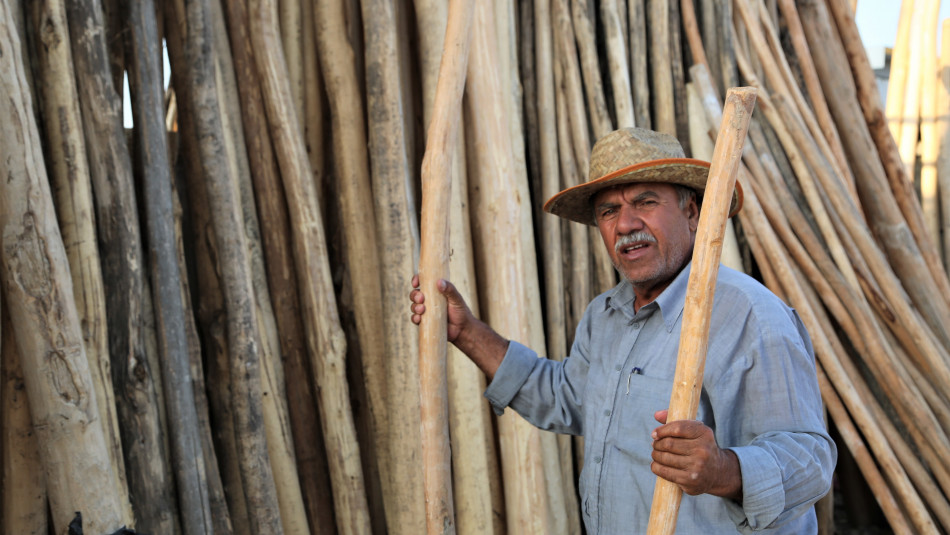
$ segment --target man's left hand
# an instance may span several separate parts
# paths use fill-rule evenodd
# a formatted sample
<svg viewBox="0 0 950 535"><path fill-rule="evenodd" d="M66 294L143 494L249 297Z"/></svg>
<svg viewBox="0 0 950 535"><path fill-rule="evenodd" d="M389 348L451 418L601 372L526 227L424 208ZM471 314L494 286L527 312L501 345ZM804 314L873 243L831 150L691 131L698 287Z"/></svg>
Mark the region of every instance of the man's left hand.
<svg viewBox="0 0 950 535"><path fill-rule="evenodd" d="M668 410L656 411L654 416L662 425L656 428L652 434L653 446L651 470L658 476L678 485L686 494L695 495L706 493L737 500L742 498L742 482L739 462L735 453L728 449L719 448L712 429L697 420L683 420L666 423Z"/></svg>

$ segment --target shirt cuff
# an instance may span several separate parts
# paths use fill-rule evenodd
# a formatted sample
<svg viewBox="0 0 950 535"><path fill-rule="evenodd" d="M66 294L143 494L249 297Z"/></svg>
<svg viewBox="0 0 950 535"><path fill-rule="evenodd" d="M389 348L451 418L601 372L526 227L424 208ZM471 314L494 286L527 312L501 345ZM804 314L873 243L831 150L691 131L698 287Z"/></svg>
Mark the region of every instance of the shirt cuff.
<svg viewBox="0 0 950 535"><path fill-rule="evenodd" d="M774 458L767 452L754 446L739 447L729 448L736 454L740 464L742 483L742 492L743 498L741 506L729 507L729 513L740 527L745 526L753 530L761 530L773 523L785 509L785 494L780 467L776 465Z"/></svg>
<svg viewBox="0 0 950 535"><path fill-rule="evenodd" d="M509 344L504 358L495 373L491 382L483 394L489 400L496 415L502 415L505 409L520 390L537 363L538 358L534 351L523 345L512 340Z"/></svg>

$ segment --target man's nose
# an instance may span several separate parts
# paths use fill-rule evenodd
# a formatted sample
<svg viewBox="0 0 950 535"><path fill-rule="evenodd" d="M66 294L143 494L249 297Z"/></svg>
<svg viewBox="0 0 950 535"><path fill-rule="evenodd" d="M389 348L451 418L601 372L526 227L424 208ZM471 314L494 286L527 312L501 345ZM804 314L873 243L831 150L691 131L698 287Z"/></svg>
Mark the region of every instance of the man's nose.
<svg viewBox="0 0 950 535"><path fill-rule="evenodd" d="M643 229L643 220L638 210L632 206L628 205L625 205L621 207L618 221L617 230L619 234L626 234L632 231Z"/></svg>

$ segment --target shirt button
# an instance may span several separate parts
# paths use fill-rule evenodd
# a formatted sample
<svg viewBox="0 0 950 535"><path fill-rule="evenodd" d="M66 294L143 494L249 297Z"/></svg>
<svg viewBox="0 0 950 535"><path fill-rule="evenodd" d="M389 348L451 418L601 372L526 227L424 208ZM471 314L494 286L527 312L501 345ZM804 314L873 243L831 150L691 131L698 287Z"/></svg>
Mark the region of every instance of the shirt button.
<svg viewBox="0 0 950 535"><path fill-rule="evenodd" d="M640 328L640 324L639 322L635 322L633 325L633 328L638 329Z"/></svg>
<svg viewBox="0 0 950 535"><path fill-rule="evenodd" d="M618 372L622 370L622 365L620 365L618 364L615 369L617 372L618 370Z"/></svg>
<svg viewBox="0 0 950 535"><path fill-rule="evenodd" d="M605 410L604 411L604 416L608 416L608 418L611 414L611 410L607 409Z"/></svg>
<svg viewBox="0 0 950 535"><path fill-rule="evenodd" d="M601 463L602 459L600 456L596 456L594 460L597 464Z"/></svg>

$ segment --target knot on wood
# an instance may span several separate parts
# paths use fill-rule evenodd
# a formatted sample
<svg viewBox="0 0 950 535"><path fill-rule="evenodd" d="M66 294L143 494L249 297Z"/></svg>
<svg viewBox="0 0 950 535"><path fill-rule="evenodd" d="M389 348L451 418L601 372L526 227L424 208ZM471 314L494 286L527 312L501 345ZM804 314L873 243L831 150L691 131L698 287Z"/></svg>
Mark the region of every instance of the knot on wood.
<svg viewBox="0 0 950 535"><path fill-rule="evenodd" d="M76 364L83 357L82 350L79 346L74 346L50 351L47 355L47 362L51 384L60 397L62 401L82 409L86 403L87 398L85 394L86 389L81 377L76 370Z"/></svg>

